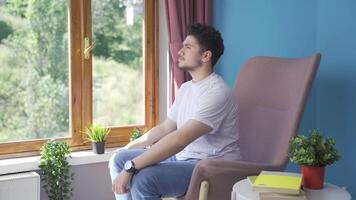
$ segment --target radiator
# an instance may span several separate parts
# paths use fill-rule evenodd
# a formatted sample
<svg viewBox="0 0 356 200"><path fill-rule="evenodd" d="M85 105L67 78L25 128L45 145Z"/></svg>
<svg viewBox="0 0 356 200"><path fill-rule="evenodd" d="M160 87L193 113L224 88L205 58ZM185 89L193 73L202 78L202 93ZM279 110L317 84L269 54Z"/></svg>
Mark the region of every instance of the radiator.
<svg viewBox="0 0 356 200"><path fill-rule="evenodd" d="M27 172L25 173L20 173L16 174L4 175L0 176L0 200L40 200L40 176L35 172Z"/></svg>

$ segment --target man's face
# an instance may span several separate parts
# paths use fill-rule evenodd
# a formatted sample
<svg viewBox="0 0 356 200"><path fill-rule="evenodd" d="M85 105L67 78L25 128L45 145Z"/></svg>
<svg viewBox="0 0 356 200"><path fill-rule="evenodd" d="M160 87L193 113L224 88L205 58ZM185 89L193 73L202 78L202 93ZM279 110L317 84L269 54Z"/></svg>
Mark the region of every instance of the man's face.
<svg viewBox="0 0 356 200"><path fill-rule="evenodd" d="M194 36L187 36L183 42L183 46L178 53L178 67L182 69L187 71L192 70L197 67L202 65L202 52L198 43Z"/></svg>

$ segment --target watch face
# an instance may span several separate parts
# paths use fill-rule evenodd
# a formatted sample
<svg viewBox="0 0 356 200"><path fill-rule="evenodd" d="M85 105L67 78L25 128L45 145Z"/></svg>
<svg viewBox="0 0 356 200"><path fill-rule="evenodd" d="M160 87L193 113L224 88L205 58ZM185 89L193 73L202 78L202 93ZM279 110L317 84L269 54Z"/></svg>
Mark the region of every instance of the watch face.
<svg viewBox="0 0 356 200"><path fill-rule="evenodd" d="M125 171L129 171L133 166L131 161L130 160L125 162L124 167Z"/></svg>

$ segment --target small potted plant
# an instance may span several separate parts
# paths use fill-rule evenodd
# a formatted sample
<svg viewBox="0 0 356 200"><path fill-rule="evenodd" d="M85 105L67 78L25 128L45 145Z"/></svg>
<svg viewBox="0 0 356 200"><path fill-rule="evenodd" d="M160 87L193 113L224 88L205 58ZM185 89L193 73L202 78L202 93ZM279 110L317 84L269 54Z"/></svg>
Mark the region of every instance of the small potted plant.
<svg viewBox="0 0 356 200"><path fill-rule="evenodd" d="M332 138L326 138L316 129L312 129L309 136L299 135L292 138L291 142L291 147L290 151L289 156L291 162L300 165L300 169L303 176L303 186L310 189L320 189L323 187L324 179L325 166L330 165L341 158L337 151L334 147L336 141Z"/></svg>
<svg viewBox="0 0 356 200"><path fill-rule="evenodd" d="M41 175L42 186L44 190L47 195L49 200L56 200L60 199L63 200L67 200L71 199L72 194L73 190L72 182L74 178L74 175L71 171L71 167L66 159L71 156L70 155L71 152L69 146L64 142L57 141L51 140L43 145L41 149L41 157L39 162L39 166Z"/></svg>
<svg viewBox="0 0 356 200"><path fill-rule="evenodd" d="M142 136L146 131L143 132L143 133L137 128L133 128L131 131L130 141L132 141Z"/></svg>
<svg viewBox="0 0 356 200"><path fill-rule="evenodd" d="M110 131L109 129L99 124L93 124L92 126L88 127L87 126L86 133L87 135L89 140L92 142L92 148L95 154L103 154L105 151L105 145L106 139Z"/></svg>

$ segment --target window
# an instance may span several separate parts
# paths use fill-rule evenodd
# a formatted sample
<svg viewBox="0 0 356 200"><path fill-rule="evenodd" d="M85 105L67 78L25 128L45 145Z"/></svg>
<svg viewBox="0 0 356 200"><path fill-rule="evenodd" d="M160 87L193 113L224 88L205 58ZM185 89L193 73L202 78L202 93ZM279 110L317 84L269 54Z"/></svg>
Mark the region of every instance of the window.
<svg viewBox="0 0 356 200"><path fill-rule="evenodd" d="M69 1L65 0L31 1L6 0L0 2L0 62L2 63L0 73L0 154L32 152L38 151L44 142L51 138L67 141L75 149L85 149L89 146L85 138L85 128L93 123L101 123L110 127L111 133L107 142L111 146L123 145L128 142L130 132L133 127L149 128L155 125L158 119L158 75L156 67L158 38L158 2L153 0L87 0Z"/></svg>

